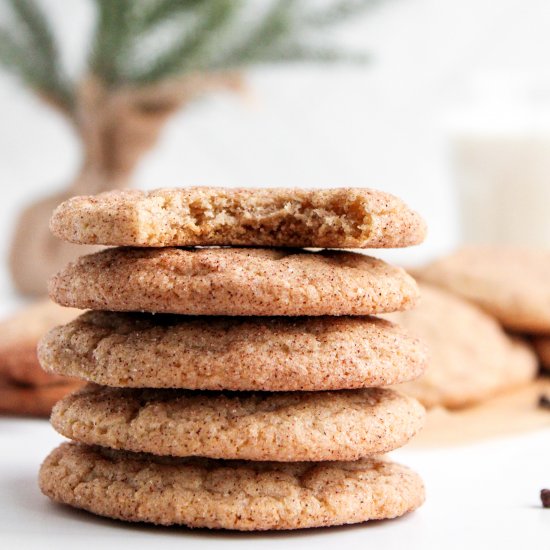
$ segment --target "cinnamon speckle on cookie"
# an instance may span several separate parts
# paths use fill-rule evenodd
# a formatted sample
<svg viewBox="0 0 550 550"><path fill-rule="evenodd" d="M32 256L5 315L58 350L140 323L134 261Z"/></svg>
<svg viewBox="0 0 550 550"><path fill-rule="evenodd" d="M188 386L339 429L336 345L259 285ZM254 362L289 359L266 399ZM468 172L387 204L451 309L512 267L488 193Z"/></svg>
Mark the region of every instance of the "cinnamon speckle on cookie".
<svg viewBox="0 0 550 550"><path fill-rule="evenodd" d="M424 486L419 476L407 468L383 459L372 458L351 462L313 462L289 463L217 461L206 459L179 459L105 450L69 443L56 448L42 464L39 479L41 491L55 501L111 518L165 525L185 525L189 527L248 531L259 530L285 530L358 523L370 520L396 518L419 507L424 502Z"/></svg>
<svg viewBox="0 0 550 550"><path fill-rule="evenodd" d="M402 269L362 254L338 251L307 252L302 250L271 249L217 248L186 249L178 248L149 249L115 248L85 256L70 264L52 279L49 286L51 299L62 305L86 309L121 311L140 311L197 315L270 316L366 315L408 309L414 306L418 297L416 282Z"/></svg>
<svg viewBox="0 0 550 550"><path fill-rule="evenodd" d="M213 458L292 462L303 461L355 460L368 455L384 453L402 446L422 428L425 410L414 399L391 390L378 388L346 391L259 393L227 392L192 392L181 390L128 390L90 386L65 398L55 406L51 421L55 429L65 436L84 443L123 450L169 456L200 456Z"/></svg>
<svg viewBox="0 0 550 550"><path fill-rule="evenodd" d="M50 223L51 231L62 239L75 243L151 247L213 245L336 248L360 248L401 247L419 244L425 238L426 226L421 217L396 197L385 192L363 188L307 189L276 188L268 189L241 189L206 187L191 187L148 191L130 190L111 191L94 196L73 197L56 208Z"/></svg>

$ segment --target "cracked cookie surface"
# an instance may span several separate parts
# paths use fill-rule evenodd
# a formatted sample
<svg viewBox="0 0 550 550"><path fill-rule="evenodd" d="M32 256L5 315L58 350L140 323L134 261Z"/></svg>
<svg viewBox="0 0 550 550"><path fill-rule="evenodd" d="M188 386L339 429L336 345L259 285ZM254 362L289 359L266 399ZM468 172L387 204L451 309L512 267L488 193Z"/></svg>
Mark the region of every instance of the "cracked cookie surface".
<svg viewBox="0 0 550 550"><path fill-rule="evenodd" d="M427 359L424 345L402 328L387 321L373 317L255 317L198 317L89 311L69 324L52 329L40 342L38 353L42 367L49 372L75 377L106 386L117 387L172 388L219 390L307 391L385 386L414 379L424 371Z"/></svg>
<svg viewBox="0 0 550 550"><path fill-rule="evenodd" d="M283 530L347 524L398 517L419 507L424 499L424 487L419 476L407 468L383 459L365 459L353 462L307 463L234 462L203 459L172 459L105 450L67 442L54 450L45 460L40 470L39 481L42 492L55 501L115 519L169 525L250 531L257 530Z"/></svg>
<svg viewBox="0 0 550 550"><path fill-rule="evenodd" d="M87 309L118 311L139 311L196 315L270 316L367 315L413 308L418 296L418 289L414 280L402 269L362 254L338 251L309 252L301 250L277 249L211 248L193 249L171 248L158 249L115 248L84 256L70 264L51 280L49 286L51 298L61 305Z"/></svg>
<svg viewBox="0 0 550 550"><path fill-rule="evenodd" d="M368 455L380 454L402 446L422 428L425 410L412 398L388 389L375 389L316 392L265 393L193 392L182 390L122 390L91 385L66 397L55 406L51 418L52 426L63 435L83 443L122 450L169 456L200 456L213 458L270 461L288 461L355 460Z"/></svg>

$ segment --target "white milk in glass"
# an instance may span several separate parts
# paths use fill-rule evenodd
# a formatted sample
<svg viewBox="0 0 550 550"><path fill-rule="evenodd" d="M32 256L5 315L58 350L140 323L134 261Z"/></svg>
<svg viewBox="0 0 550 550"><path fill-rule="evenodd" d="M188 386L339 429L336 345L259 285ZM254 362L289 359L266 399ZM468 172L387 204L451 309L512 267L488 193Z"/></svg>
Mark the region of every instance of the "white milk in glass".
<svg viewBox="0 0 550 550"><path fill-rule="evenodd" d="M550 247L550 80L546 88L539 83L510 77L490 79L477 88L477 98L470 107L454 114L452 120L452 164L460 216L462 240L467 243L496 244L518 244Z"/></svg>

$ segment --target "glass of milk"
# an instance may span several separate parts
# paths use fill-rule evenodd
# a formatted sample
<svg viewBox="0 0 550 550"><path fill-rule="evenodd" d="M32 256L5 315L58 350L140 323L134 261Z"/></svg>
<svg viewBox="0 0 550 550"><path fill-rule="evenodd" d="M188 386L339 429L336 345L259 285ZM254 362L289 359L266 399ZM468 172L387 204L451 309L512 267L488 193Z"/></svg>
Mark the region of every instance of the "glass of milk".
<svg viewBox="0 0 550 550"><path fill-rule="evenodd" d="M500 74L485 76L476 80L469 104L458 110L451 117L451 145L452 165L456 188L462 239L465 243L486 244L513 244L550 246L550 80L531 75Z"/></svg>

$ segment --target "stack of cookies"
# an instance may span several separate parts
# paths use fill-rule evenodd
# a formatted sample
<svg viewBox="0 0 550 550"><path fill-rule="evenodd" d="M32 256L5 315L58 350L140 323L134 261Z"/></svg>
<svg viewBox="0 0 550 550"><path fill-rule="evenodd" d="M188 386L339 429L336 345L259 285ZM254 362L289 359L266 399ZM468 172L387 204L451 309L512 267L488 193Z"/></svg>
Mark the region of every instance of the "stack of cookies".
<svg viewBox="0 0 550 550"><path fill-rule="evenodd" d="M51 331L40 344L39 357L44 370L87 380L91 384L59 402L51 415L54 428L75 442L63 444L47 457L40 472L41 490L53 500L121 520L243 530L291 529L344 524L396 517L419 507L425 496L419 475L379 455L404 445L423 426L424 410L414 399L383 387L412 380L422 374L427 360L421 342L396 325L370 315L412 308L418 298L418 286L403 270L362 254L338 250L305 251L303 247L328 248L401 247L421 243L426 228L419 216L390 194L364 189L317 190L188 188L147 192L121 191L71 199L56 210L50 226L55 235L74 243L117 246L79 259L54 277L50 285L51 298L61 305L90 310L74 321Z"/></svg>

